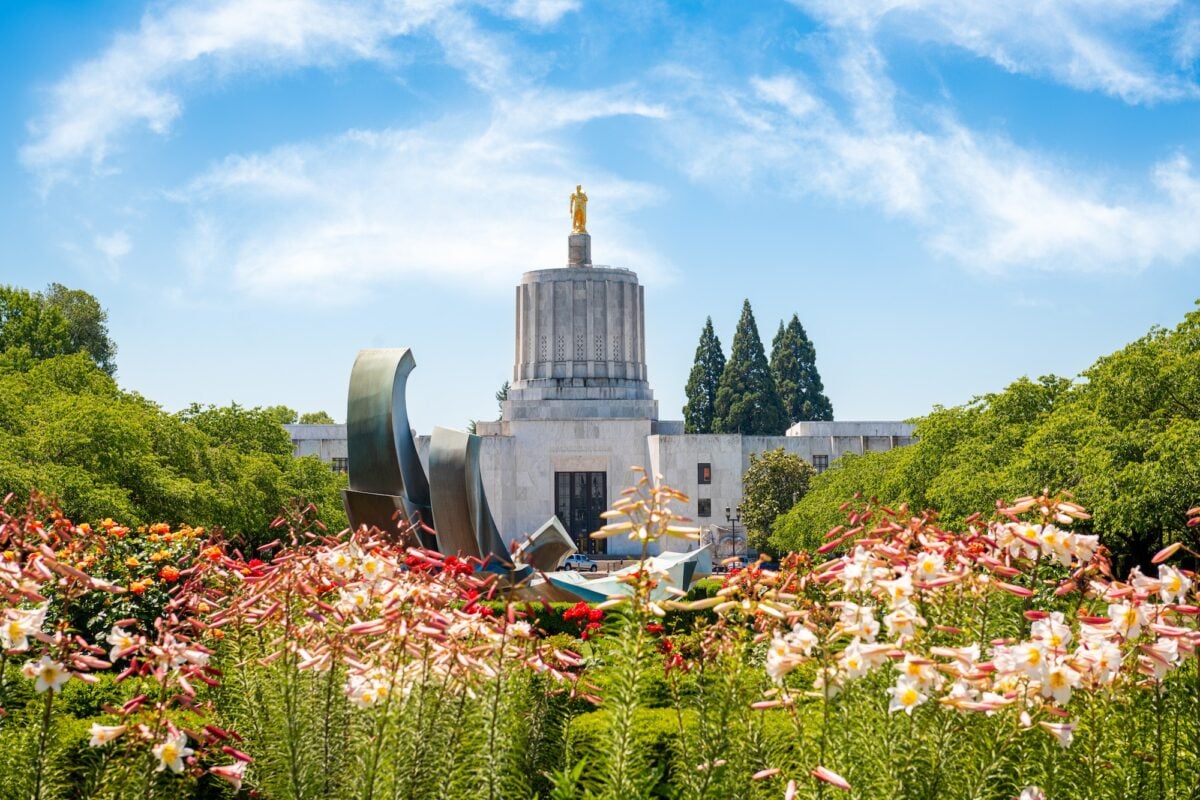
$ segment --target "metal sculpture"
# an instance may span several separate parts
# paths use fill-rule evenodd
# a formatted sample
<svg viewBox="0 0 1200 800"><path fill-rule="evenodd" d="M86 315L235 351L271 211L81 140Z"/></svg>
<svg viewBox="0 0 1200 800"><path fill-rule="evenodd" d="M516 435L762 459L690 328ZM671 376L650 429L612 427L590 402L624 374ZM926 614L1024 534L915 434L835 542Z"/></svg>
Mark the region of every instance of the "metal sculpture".
<svg viewBox="0 0 1200 800"><path fill-rule="evenodd" d="M365 526L387 531L397 530L396 516L434 526L428 482L418 456L407 416L405 393L407 378L416 364L409 348L361 350L352 369L348 395L347 432L349 488L342 493L349 523L356 528Z"/></svg>
<svg viewBox="0 0 1200 800"><path fill-rule="evenodd" d="M428 478L420 460L407 415L405 396L407 377L416 364L409 348L361 350L351 373L347 417L349 488L342 493L349 521L354 528L365 526L387 531L414 531L420 545L447 554L479 559L487 570L498 572L517 596L547 600L603 600L629 593L629 585L620 577L640 567L636 564L605 578L589 581L576 573L554 571L576 548L557 518L552 517L534 533L508 550L490 511L480 471L480 437L436 426L431 437ZM667 574L670 584L686 590L695 575L709 571L709 551L707 547L687 553L669 553L651 558L645 566Z"/></svg>
<svg viewBox="0 0 1200 800"><path fill-rule="evenodd" d="M442 551L481 559L489 556L501 566L512 567L511 559L491 514L482 481L479 460L479 436L464 432L435 426L432 437L429 456L430 484L438 545Z"/></svg>

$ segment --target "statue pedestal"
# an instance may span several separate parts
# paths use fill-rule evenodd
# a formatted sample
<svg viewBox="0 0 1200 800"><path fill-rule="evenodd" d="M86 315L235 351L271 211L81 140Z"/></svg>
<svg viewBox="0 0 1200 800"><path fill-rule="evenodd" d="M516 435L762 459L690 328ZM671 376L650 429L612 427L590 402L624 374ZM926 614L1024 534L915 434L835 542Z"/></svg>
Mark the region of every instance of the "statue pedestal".
<svg viewBox="0 0 1200 800"><path fill-rule="evenodd" d="M568 267L592 267L591 248L591 238L589 233L569 234L569 248Z"/></svg>

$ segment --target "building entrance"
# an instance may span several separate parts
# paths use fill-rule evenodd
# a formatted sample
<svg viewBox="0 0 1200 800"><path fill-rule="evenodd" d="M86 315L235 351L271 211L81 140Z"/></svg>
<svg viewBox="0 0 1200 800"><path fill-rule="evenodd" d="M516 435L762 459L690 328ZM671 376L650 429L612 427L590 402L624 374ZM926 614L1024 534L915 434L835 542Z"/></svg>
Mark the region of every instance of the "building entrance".
<svg viewBox="0 0 1200 800"><path fill-rule="evenodd" d="M555 513L580 552L592 554L602 554L607 552L607 540L592 540L589 534L598 530L604 524L600 515L607 509L607 481L605 472L555 472Z"/></svg>

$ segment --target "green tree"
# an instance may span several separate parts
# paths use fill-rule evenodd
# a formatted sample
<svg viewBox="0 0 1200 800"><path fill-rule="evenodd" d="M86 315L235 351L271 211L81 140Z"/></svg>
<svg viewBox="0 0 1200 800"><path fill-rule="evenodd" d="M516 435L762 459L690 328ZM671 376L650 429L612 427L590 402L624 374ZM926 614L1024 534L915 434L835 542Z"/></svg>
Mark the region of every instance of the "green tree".
<svg viewBox="0 0 1200 800"><path fill-rule="evenodd" d="M768 550L772 527L777 517L790 509L807 493L812 477L816 474L814 468L800 456L787 452L782 447L759 454L751 453L749 467L743 476L742 518L746 525L748 546L757 550Z"/></svg>
<svg viewBox="0 0 1200 800"><path fill-rule="evenodd" d="M1118 574L1135 564L1148 565L1153 552L1171 541L1186 540L1196 546L1199 529L1186 527L1185 510L1200 503L1200 356L1200 309L1190 312L1174 330L1159 329L1096 362L1078 381L1053 376L1018 380L1001 392L985 395L957 408L937 408L916 422L917 443L897 451L843 459L816 479L808 495L775 525L773 543L781 549L804 547L838 521L833 510L858 490L890 505L908 501L913 508L936 508L947 525L961 525L967 515L989 509L997 499L1009 499L1043 490L1071 492L1094 516L1072 529L1095 533L1114 552Z"/></svg>
<svg viewBox="0 0 1200 800"><path fill-rule="evenodd" d="M707 317L695 355L694 364L689 375L685 390L687 401L683 409L685 429L686 433L708 434L713 432L714 416L718 386L726 364L720 342L714 331L711 317Z"/></svg>
<svg viewBox="0 0 1200 800"><path fill-rule="evenodd" d="M51 283L40 296L44 304L57 310L66 321L72 352L86 352L96 364L110 376L116 373L115 359L117 347L110 337L107 328L108 315L94 296L84 290L70 289L58 283Z"/></svg>
<svg viewBox="0 0 1200 800"><path fill-rule="evenodd" d="M296 412L283 406L248 409L234 403L226 407L191 405L178 415L181 419L202 431L216 443L229 446L242 452L282 456L290 456L293 450L289 435L281 426L295 422Z"/></svg>
<svg viewBox="0 0 1200 800"><path fill-rule="evenodd" d="M508 400L510 385L509 381L505 380L494 396L494 397L498 404L498 420L503 419L503 403Z"/></svg>
<svg viewBox="0 0 1200 800"><path fill-rule="evenodd" d="M800 421L833 419L833 406L823 391L823 386L816 364L815 348L795 313L786 326L782 322L774 339L770 362L772 374L789 419L793 423Z"/></svg>
<svg viewBox="0 0 1200 800"><path fill-rule="evenodd" d="M57 308L49 307L36 295L16 287L0 286L0 352L22 349L28 358L44 359L76 352L77 348L73 347L68 322Z"/></svg>
<svg viewBox="0 0 1200 800"><path fill-rule="evenodd" d="M739 322L734 335L730 356L721 375L714 405L713 433L739 433L745 435L782 435L788 426L787 414L778 394L757 328L749 301L745 300Z"/></svg>
<svg viewBox="0 0 1200 800"><path fill-rule="evenodd" d="M335 424L334 418L322 409L321 411L302 413L299 418L299 424Z"/></svg>

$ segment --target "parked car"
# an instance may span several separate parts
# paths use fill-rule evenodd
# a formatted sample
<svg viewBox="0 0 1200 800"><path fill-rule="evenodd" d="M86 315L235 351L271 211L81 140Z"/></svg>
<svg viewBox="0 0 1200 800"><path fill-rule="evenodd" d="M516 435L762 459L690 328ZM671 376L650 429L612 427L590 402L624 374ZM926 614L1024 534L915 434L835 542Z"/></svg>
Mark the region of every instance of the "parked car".
<svg viewBox="0 0 1200 800"><path fill-rule="evenodd" d="M568 556L562 564L562 570L571 570L585 572L594 572L598 571L598 564L585 554L579 553L575 553Z"/></svg>

